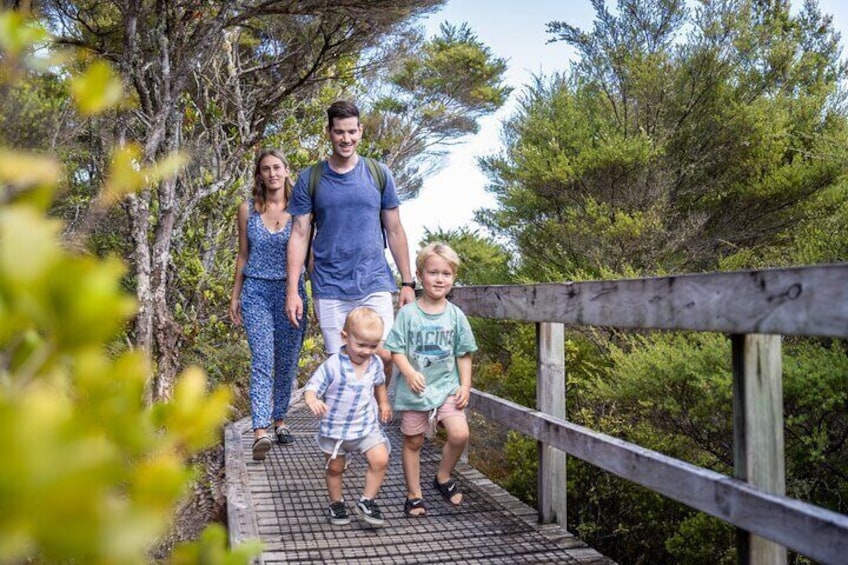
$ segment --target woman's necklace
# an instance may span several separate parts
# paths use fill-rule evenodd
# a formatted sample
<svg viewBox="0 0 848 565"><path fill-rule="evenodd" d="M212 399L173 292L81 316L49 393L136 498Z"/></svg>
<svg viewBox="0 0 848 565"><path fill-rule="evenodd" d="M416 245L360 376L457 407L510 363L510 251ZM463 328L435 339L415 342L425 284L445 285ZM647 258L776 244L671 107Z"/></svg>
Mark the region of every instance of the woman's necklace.
<svg viewBox="0 0 848 565"><path fill-rule="evenodd" d="M278 231L283 223L283 221L286 217L285 206L283 206L282 212L277 211L275 219L271 209L266 210L268 214L273 219L274 225L274 231Z"/></svg>

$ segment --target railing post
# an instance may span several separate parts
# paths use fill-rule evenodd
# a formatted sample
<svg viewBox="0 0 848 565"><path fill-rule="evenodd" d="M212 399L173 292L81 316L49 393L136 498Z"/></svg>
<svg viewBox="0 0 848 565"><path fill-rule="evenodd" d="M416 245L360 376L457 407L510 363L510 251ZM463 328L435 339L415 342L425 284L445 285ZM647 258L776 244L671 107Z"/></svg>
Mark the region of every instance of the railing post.
<svg viewBox="0 0 848 565"><path fill-rule="evenodd" d="M733 364L733 413L735 477L756 486L766 493L785 495L785 474L781 342L780 335L744 334L731 335ZM737 531L738 563L746 565L781 565L787 563L786 548L741 529Z"/></svg>
<svg viewBox="0 0 848 565"><path fill-rule="evenodd" d="M538 323L536 328L537 344L537 409L542 412L562 419L566 419L564 329L564 325L560 323ZM566 527L566 454L539 441L538 446L539 459L538 474L538 505L540 523L556 522Z"/></svg>

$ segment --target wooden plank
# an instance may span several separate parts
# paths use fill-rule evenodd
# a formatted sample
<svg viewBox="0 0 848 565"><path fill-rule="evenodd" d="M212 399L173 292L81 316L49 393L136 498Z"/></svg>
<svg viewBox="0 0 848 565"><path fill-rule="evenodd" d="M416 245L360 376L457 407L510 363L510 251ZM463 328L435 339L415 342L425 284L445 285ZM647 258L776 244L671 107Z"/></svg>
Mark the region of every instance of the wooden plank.
<svg viewBox="0 0 848 565"><path fill-rule="evenodd" d="M579 538L568 532L562 524L557 523L539 524L537 513L533 512L527 505L483 475L476 469L467 464L459 464L456 469L459 474L469 480L508 510L510 514L522 519L529 526L559 547L567 549L570 557L574 557L581 563L588 563L594 565L617 565L614 561L602 555Z"/></svg>
<svg viewBox="0 0 848 565"><path fill-rule="evenodd" d="M563 324L539 323L537 327L537 380L536 401L539 411L564 420L566 416L564 330ZM566 453L544 443L538 442L539 463L537 476L538 508L540 523L556 522L566 527L567 508L566 469Z"/></svg>
<svg viewBox="0 0 848 565"><path fill-rule="evenodd" d="M607 326L625 328L697 330L744 334L748 333L848 337L848 263L800 268L683 275L641 279L523 285L456 287L450 298L470 316L533 322L559 322L569 325Z"/></svg>
<svg viewBox="0 0 848 565"><path fill-rule="evenodd" d="M785 494L785 469L781 344L780 335L740 334L731 335L733 367L734 476L766 492L779 495ZM787 553L783 546L743 530L737 532L739 562L752 565L786 565Z"/></svg>
<svg viewBox="0 0 848 565"><path fill-rule="evenodd" d="M225 468L228 529L230 547L235 547L246 541L260 541L259 528L251 498L249 474L244 459L244 451L242 447L242 436L250 426L250 418L247 417L225 426ZM265 564L261 555L252 561L259 565Z"/></svg>
<svg viewBox="0 0 848 565"><path fill-rule="evenodd" d="M848 517L816 506L783 496L766 493L742 481L680 461L641 447L556 418L473 389L470 407L486 417L560 449L591 464L739 527L769 539L776 540L800 553L823 563L843 563L848 551Z"/></svg>

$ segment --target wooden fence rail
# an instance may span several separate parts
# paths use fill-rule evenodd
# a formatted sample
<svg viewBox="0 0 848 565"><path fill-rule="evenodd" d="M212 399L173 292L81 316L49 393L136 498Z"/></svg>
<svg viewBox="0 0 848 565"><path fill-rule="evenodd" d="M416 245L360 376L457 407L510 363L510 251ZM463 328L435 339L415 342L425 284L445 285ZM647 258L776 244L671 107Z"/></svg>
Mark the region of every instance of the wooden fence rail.
<svg viewBox="0 0 848 565"><path fill-rule="evenodd" d="M537 412L474 390L470 407L490 418L540 441L539 519L565 524L565 454L569 454L737 526L740 533L739 554L741 563L785 564L787 546L822 563L843 563L848 552L848 517L785 496L780 335L848 337L848 264L592 282L464 287L454 288L451 299L471 316L537 323ZM733 376L734 477L725 476L567 422L565 418L563 330L565 326L598 326L637 329L660 329L722 332L731 335Z"/></svg>
<svg viewBox="0 0 848 565"><path fill-rule="evenodd" d="M667 329L722 332L732 334L762 333L767 334L848 337L848 264L798 268L683 275L640 279L525 285L497 285L454 288L451 299L473 316L531 322L556 322L574 326L603 326L623 328Z"/></svg>
<svg viewBox="0 0 848 565"><path fill-rule="evenodd" d="M472 409L491 419L607 471L641 485L691 507L722 519L734 525L778 542L814 559L826 563L844 563L848 550L848 517L791 498L765 493L740 480L686 463L650 450L475 390L469 403Z"/></svg>

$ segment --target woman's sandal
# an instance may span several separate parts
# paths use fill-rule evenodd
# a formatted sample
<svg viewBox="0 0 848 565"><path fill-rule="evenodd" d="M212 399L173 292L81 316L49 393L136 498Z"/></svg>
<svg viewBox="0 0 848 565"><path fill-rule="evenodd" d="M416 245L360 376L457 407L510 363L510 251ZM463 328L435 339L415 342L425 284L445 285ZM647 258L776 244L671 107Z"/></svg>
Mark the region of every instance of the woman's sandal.
<svg viewBox="0 0 848 565"><path fill-rule="evenodd" d="M285 425L280 425L275 428L275 435L278 443L284 445L294 443L295 439L289 428Z"/></svg>
<svg viewBox="0 0 848 565"><path fill-rule="evenodd" d="M457 506L462 503L462 499L458 502L453 502L452 498L461 493L455 480L451 477L444 483L439 483L438 478L434 476L433 483L434 488L452 505Z"/></svg>
<svg viewBox="0 0 848 565"><path fill-rule="evenodd" d="M252 454L253 460L258 461L264 460L272 445L270 437L266 435L255 439L252 446Z"/></svg>
<svg viewBox="0 0 848 565"><path fill-rule="evenodd" d="M420 498L407 498L404 505L404 515L411 517L421 517L426 515L427 509L424 500Z"/></svg>

